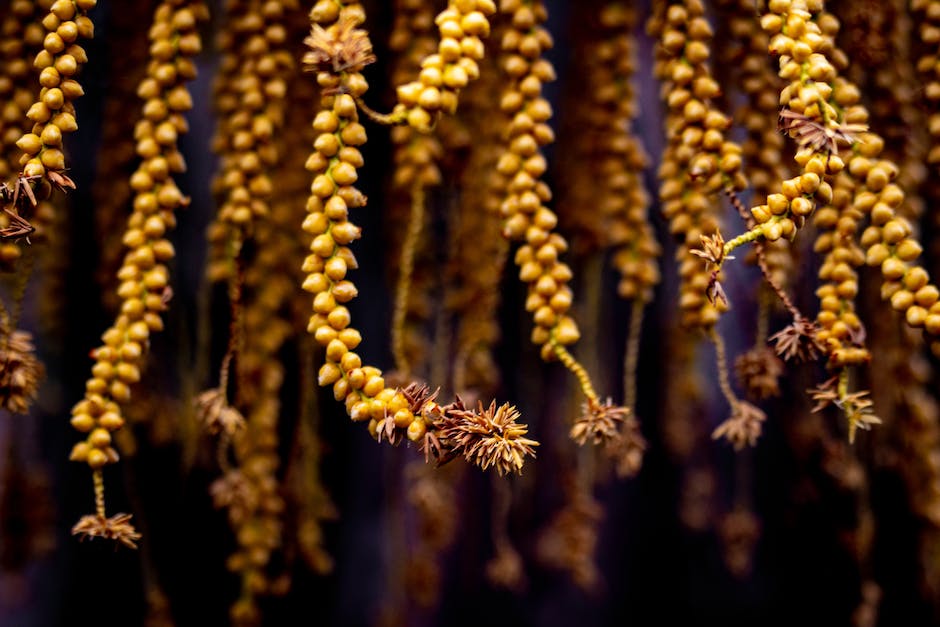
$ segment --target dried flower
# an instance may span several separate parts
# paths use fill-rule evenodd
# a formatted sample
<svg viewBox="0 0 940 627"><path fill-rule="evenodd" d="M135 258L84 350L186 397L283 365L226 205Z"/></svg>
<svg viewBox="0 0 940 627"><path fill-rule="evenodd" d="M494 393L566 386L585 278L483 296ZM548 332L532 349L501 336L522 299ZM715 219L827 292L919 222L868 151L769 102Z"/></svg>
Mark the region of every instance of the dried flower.
<svg viewBox="0 0 940 627"><path fill-rule="evenodd" d="M434 402L440 392L439 388L432 392L426 384L416 382L412 382L400 391L408 402L410 411L417 415L423 413L428 405Z"/></svg>
<svg viewBox="0 0 940 627"><path fill-rule="evenodd" d="M356 28L358 24L357 18L350 14L344 14L338 22L326 29L318 24L313 24L310 35L303 42L311 49L303 56L304 70L312 72L328 72L334 74L361 72L365 66L376 61L367 31Z"/></svg>
<svg viewBox="0 0 940 627"><path fill-rule="evenodd" d="M702 247L699 251L695 249L690 250L691 254L695 255L704 259L707 263L706 268L710 270L712 266L720 267L722 263L725 259L734 259L734 256L725 256L724 248L725 244L723 237L719 231L711 235L700 235Z"/></svg>
<svg viewBox="0 0 940 627"><path fill-rule="evenodd" d="M739 382L751 397L760 400L770 397L775 397L780 395L779 379L783 372L783 363L772 350L766 347L755 347L739 356L735 361L735 369Z"/></svg>
<svg viewBox="0 0 940 627"><path fill-rule="evenodd" d="M99 515L87 515L82 517L72 530L72 534L82 536L82 539L100 537L117 541L132 549L137 549L136 541L142 537L129 522L133 515L120 513L109 518Z"/></svg>
<svg viewBox="0 0 940 627"><path fill-rule="evenodd" d="M27 413L30 402L36 398L39 385L44 375L44 367L34 355L34 347L31 340L31 334L25 331L15 330L11 333L2 333L6 326L6 322L0 328L0 407L15 413Z"/></svg>
<svg viewBox="0 0 940 627"><path fill-rule="evenodd" d="M838 393L836 387L838 380L838 376L831 378L820 384L817 387L807 391L810 395L812 399L816 404L811 410L812 413L817 413L837 401L838 397Z"/></svg>
<svg viewBox="0 0 940 627"><path fill-rule="evenodd" d="M226 396L221 388L212 388L201 393L195 400L198 420L210 434L215 435L221 433L230 436L240 430L245 428L245 420L241 413L227 402Z"/></svg>
<svg viewBox="0 0 940 627"><path fill-rule="evenodd" d="M848 422L849 431L848 436L850 443L854 442L857 429L870 430L872 425L882 423L881 419L872 413L873 401L867 396L871 393L867 390L850 393L840 390L838 384L840 377L836 376L829 379L815 388L808 391L815 404L811 411L815 413L820 411L831 405L838 407L844 414Z"/></svg>
<svg viewBox="0 0 940 627"><path fill-rule="evenodd" d="M584 404L582 416L575 422L570 431L570 437L580 445L584 445L589 439L594 445L611 443L621 437L620 426L630 414L630 409L613 405L609 397L606 402L596 403L588 402Z"/></svg>
<svg viewBox="0 0 940 627"><path fill-rule="evenodd" d="M794 137L802 148L808 147L817 152L824 150L830 154L838 154L838 146L840 142L850 146L858 141L857 135L868 130L867 124L842 124L830 119L827 126L816 120L788 109L783 109L780 113L778 128Z"/></svg>
<svg viewBox="0 0 940 627"><path fill-rule="evenodd" d="M710 274L709 281L706 290L706 295L710 303L714 305L718 303L724 306L728 306L728 300L725 292L719 281L719 273L717 270L713 270Z"/></svg>
<svg viewBox="0 0 940 627"><path fill-rule="evenodd" d="M732 415L717 427L712 434L713 439L725 438L734 445L735 450L740 450L747 446L755 446L762 429L761 425L766 418L766 414L759 408L745 401L739 401L732 411Z"/></svg>
<svg viewBox="0 0 940 627"><path fill-rule="evenodd" d="M516 408L507 403L497 407L493 400L486 409L480 401L477 410L469 410L452 407L448 408L443 419L445 426L442 430L441 436L455 452L462 452L467 461L474 463L484 470L493 465L501 476L513 472L521 473L525 455L535 455L534 447L538 446L538 442L524 437L528 431L527 425L515 422L520 415Z"/></svg>
<svg viewBox="0 0 940 627"><path fill-rule="evenodd" d="M770 337L770 341L775 343L776 353L786 361L796 358L800 362L815 361L824 350L816 336L818 328L815 323L803 317L796 317L793 322L782 330Z"/></svg>

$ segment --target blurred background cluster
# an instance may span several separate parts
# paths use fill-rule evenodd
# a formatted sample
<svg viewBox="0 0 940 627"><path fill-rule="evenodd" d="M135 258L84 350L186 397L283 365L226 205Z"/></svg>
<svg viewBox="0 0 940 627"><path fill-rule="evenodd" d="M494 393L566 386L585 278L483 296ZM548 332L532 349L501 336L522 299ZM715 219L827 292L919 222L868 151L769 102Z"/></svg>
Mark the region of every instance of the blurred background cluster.
<svg viewBox="0 0 940 627"><path fill-rule="evenodd" d="M928 625L940 625L940 437L937 360L940 306L929 276L940 269L940 3L932 0L501 0L319 0L138 0L0 0L0 174L3 180L0 243L0 624L14 626L360 625L374 627L449 625ZM497 462L452 444L431 414L454 402L519 447ZM411 403L407 419L360 416L359 400ZM337 69L328 48L353 41L362 62ZM356 98L339 132L325 116Z"/></svg>

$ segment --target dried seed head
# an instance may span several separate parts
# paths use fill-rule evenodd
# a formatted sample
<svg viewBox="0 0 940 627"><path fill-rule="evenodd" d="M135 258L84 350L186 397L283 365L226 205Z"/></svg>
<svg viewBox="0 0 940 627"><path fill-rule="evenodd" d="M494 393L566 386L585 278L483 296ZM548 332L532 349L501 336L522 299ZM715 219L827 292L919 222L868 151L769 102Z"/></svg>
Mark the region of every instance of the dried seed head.
<svg viewBox="0 0 940 627"><path fill-rule="evenodd" d="M755 347L741 355L735 360L735 370L739 381L750 397L760 400L770 397L775 397L780 395L779 379L783 372L783 363L772 350L766 347Z"/></svg>
<svg viewBox="0 0 940 627"><path fill-rule="evenodd" d="M347 72L361 72L365 66L376 61L367 31L356 28L359 22L353 15L345 15L340 21L326 29L317 24L312 25L311 33L304 41L310 50L303 56L304 70L312 72L325 72L338 75Z"/></svg>
<svg viewBox="0 0 940 627"><path fill-rule="evenodd" d="M765 413L757 407L744 401L739 401L732 411L732 415L717 427L712 434L713 439L725 438L734 445L735 450L740 450L747 446L755 446L756 442L762 431L762 424L766 417Z"/></svg>
<svg viewBox="0 0 940 627"><path fill-rule="evenodd" d="M575 422L570 431L570 437L582 446L589 441L595 445L612 443L621 437L620 427L630 414L630 409L613 405L611 398L602 403L592 402L585 403L582 416Z"/></svg>
<svg viewBox="0 0 940 627"><path fill-rule="evenodd" d="M72 535L80 535L82 539L99 537L117 541L129 548L137 549L136 542L141 536L130 523L131 515L122 513L108 518L97 515L87 515L82 517L72 530Z"/></svg>
<svg viewBox="0 0 940 627"><path fill-rule="evenodd" d="M476 410L463 409L455 405L443 408L441 437L455 453L462 453L467 460L479 466L484 470L492 466L502 475L515 471L520 474L526 455L535 456L534 446L538 446L538 442L524 437L528 430L527 425L515 422L520 415L514 406L507 404L497 407L494 400L486 409L480 401Z"/></svg>
<svg viewBox="0 0 940 627"><path fill-rule="evenodd" d="M10 333L4 323L0 328L0 407L15 413L27 413L30 404L36 397L39 385L44 375L44 367L35 356L31 336L28 332L17 330Z"/></svg>
<svg viewBox="0 0 940 627"><path fill-rule="evenodd" d="M815 361L821 353L825 351L817 339L818 326L813 322L803 317L799 317L781 331L770 337L770 342L774 342L776 353L786 361L796 358L799 362Z"/></svg>
<svg viewBox="0 0 940 627"><path fill-rule="evenodd" d="M195 400L198 420L209 433L213 435L224 433L229 437L245 427L245 420L241 413L229 404L223 391L219 388L212 388L201 393Z"/></svg>

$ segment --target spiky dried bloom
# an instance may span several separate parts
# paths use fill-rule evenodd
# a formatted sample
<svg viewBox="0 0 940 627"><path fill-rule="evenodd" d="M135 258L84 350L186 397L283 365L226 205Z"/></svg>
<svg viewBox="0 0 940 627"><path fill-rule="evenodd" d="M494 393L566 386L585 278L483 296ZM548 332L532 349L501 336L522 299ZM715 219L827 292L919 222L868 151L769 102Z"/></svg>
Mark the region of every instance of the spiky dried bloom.
<svg viewBox="0 0 940 627"><path fill-rule="evenodd" d="M848 435L849 443L853 442L858 429L870 430L872 425L881 424L882 420L874 414L872 409L873 403L868 390L862 390L854 392L848 392L847 372L843 370L840 375L831 378L816 387L808 391L815 404L811 410L814 414L832 405L840 409L848 421Z"/></svg>
<svg viewBox="0 0 940 627"><path fill-rule="evenodd" d="M501 476L513 472L521 474L526 455L535 456L534 447L538 446L538 442L525 437L528 431L527 425L516 422L520 415L515 407L506 403L497 407L494 400L486 408L480 401L476 410L457 408L450 408L445 411L444 426L441 430L441 439L447 441L453 450L463 454L467 461L475 464L484 470L493 466Z"/></svg>
<svg viewBox="0 0 940 627"><path fill-rule="evenodd" d="M809 148L814 152L825 152L831 155L838 155L840 144L851 146L858 142L860 135L868 130L868 125L842 122L831 118L823 122L788 109L783 109L780 113L778 125L781 131L785 132L795 139L801 149Z"/></svg>
<svg viewBox="0 0 940 627"><path fill-rule="evenodd" d="M724 438L734 446L735 450L741 450L747 446L754 447L762 431L762 424L766 419L766 414L759 408L745 401L738 401L735 407L733 407L731 416L719 425L712 433L712 439Z"/></svg>
<svg viewBox="0 0 940 627"><path fill-rule="evenodd" d="M704 234L700 236L701 242L701 248L690 250L691 254L700 257L706 261L706 269L710 270L714 267L719 267L725 259L732 259L735 257L726 255L724 249L725 243L723 237L719 231L710 235Z"/></svg>
<svg viewBox="0 0 940 627"><path fill-rule="evenodd" d="M796 360L802 362L815 361L824 350L815 336L818 330L815 323L805 318L801 317L768 339L774 344L776 353L785 361Z"/></svg>
<svg viewBox="0 0 940 627"><path fill-rule="evenodd" d="M212 435L224 434L230 436L245 428L245 420L241 413L235 408L229 405L225 393L219 388L212 388L201 393L195 400L197 418L205 430Z"/></svg>
<svg viewBox="0 0 940 627"><path fill-rule="evenodd" d="M312 24L310 35L304 39L304 43L309 49L303 56L304 70L310 72L326 72L338 75L347 72L360 72L368 65L376 61L367 31L357 28L361 21L357 15L347 12L334 24L326 28L316 23Z"/></svg>
<svg viewBox="0 0 940 627"><path fill-rule="evenodd" d="M569 434L572 439L580 445L584 445L589 441L595 445L605 444L610 445L621 437L621 426L631 413L628 408L613 405L612 401L608 398L604 403L585 402L582 407L582 415L571 428Z"/></svg>
<svg viewBox="0 0 940 627"><path fill-rule="evenodd" d="M740 384L752 398L760 400L780 395L779 380L784 370L784 365L772 349L765 347L755 347L740 355L735 361L735 371Z"/></svg>
<svg viewBox="0 0 940 627"><path fill-rule="evenodd" d="M99 537L119 542L128 548L137 549L136 541L142 537L130 523L132 515L120 513L108 518L98 515L84 515L72 529L72 535L79 535L82 539Z"/></svg>
<svg viewBox="0 0 940 627"><path fill-rule="evenodd" d="M0 407L14 413L27 413L30 405L35 399L45 372L43 365L36 357L31 334L20 330L9 331L5 322L0 328Z"/></svg>

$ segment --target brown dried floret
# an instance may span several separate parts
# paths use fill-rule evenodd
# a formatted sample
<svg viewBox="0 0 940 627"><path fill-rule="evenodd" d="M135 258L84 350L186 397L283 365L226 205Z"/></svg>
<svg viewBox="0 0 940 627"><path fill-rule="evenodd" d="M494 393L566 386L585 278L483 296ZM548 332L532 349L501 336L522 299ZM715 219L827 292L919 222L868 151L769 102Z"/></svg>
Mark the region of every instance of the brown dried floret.
<svg viewBox="0 0 940 627"><path fill-rule="evenodd" d="M131 514L120 513L109 518L99 515L87 515L82 517L72 530L72 535L80 535L82 539L99 537L120 542L129 548L137 549L136 541L142 537L130 523Z"/></svg>
<svg viewBox="0 0 940 627"><path fill-rule="evenodd" d="M762 424L766 418L766 414L759 408L745 401L739 401L732 411L732 415L717 427L712 434L713 439L724 438L734 445L735 450L741 450L746 446L755 446L758 438L762 431Z"/></svg>
<svg viewBox="0 0 940 627"><path fill-rule="evenodd" d="M309 49L303 56L304 70L312 72L326 72L334 74L361 72L365 66L376 61L370 39L366 30L358 29L359 20L353 14L345 14L337 23L325 29L318 24L313 24L310 35L303 41Z"/></svg>
<svg viewBox="0 0 940 627"><path fill-rule="evenodd" d="M520 474L526 455L535 456L534 446L538 446L538 442L524 437L528 431L527 425L515 422L520 415L515 407L507 403L497 407L494 400L486 409L480 401L476 410L459 409L449 406L444 413L443 422L446 426L441 431L440 438L447 442L449 448L464 455L466 460L477 465L484 470L492 466L502 475L515 471Z"/></svg>
<svg viewBox="0 0 940 627"><path fill-rule="evenodd" d="M837 385L838 377L832 377L811 390L807 390L815 404L811 410L812 414L818 412L833 404L837 401L838 397Z"/></svg>
<svg viewBox="0 0 940 627"><path fill-rule="evenodd" d="M429 386L425 384L417 382L412 382L400 391L409 403L409 410L416 415L421 414L422 412L429 403L433 403L439 394L440 388L431 393Z"/></svg>
<svg viewBox="0 0 940 627"><path fill-rule="evenodd" d="M818 326L813 322L803 317L797 317L792 323L774 335L770 337L770 341L775 343L775 352L786 361L796 358L799 362L815 361L824 350L817 338Z"/></svg>
<svg viewBox="0 0 940 627"><path fill-rule="evenodd" d="M611 398L602 403L596 403L588 402L584 404L582 416L575 422L570 431L570 437L582 446L589 441L595 445L611 443L621 437L620 427L630 414L630 409L613 405Z"/></svg>
<svg viewBox="0 0 940 627"><path fill-rule="evenodd" d="M796 140L801 148L808 147L817 152L824 150L830 154L838 154L838 146L840 142L850 146L858 141L857 135L868 130L867 124L840 124L830 119L828 126L814 119L784 108L780 113L778 127Z"/></svg>
<svg viewBox="0 0 940 627"><path fill-rule="evenodd" d="M201 393L196 399L197 418L208 433L215 435L221 433L230 436L245 427L245 420L241 413L229 404L223 391L219 388L212 388Z"/></svg>
<svg viewBox="0 0 940 627"><path fill-rule="evenodd" d="M2 333L5 329L5 324L0 330L0 407L15 413L26 413L30 404L36 397L39 385L44 375L44 367L35 356L30 333L18 329L8 334Z"/></svg>
<svg viewBox="0 0 940 627"><path fill-rule="evenodd" d="M727 259L734 259L734 256L725 256L724 248L725 244L723 237L719 231L711 235L700 235L702 249L690 249L692 254L702 258L706 261L706 268L711 270L712 266L720 267L723 261Z"/></svg>
<svg viewBox="0 0 940 627"><path fill-rule="evenodd" d="M848 437L850 443L854 442L857 429L870 430L872 425L881 424L882 420L872 412L873 401L869 397L870 391L863 390L850 393L839 389L839 376L834 376L815 388L808 391L816 405L810 410L815 413L821 411L832 404L841 410L847 419L849 428Z"/></svg>
<svg viewBox="0 0 940 627"><path fill-rule="evenodd" d="M779 396L779 379L783 372L783 363L772 350L766 347L755 347L741 355L735 360L735 370L740 384L747 392L749 396L758 400Z"/></svg>

